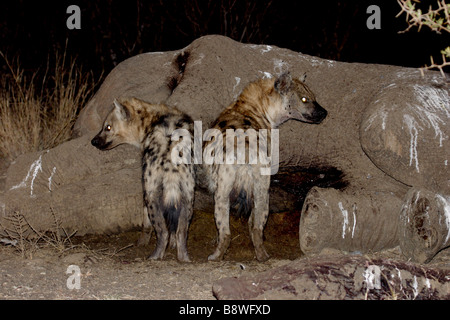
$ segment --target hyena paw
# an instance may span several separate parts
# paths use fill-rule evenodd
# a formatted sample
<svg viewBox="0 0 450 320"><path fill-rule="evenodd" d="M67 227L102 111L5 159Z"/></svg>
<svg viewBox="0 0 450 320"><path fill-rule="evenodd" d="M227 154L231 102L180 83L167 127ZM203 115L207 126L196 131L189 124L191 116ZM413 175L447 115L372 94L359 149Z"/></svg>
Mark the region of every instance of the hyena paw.
<svg viewBox="0 0 450 320"><path fill-rule="evenodd" d="M259 262L263 262L267 261L270 257L270 256L266 251L264 248L263 249L255 252L256 253L256 257Z"/></svg>
<svg viewBox="0 0 450 320"><path fill-rule="evenodd" d="M189 257L188 255L184 255L180 257L179 255L177 258L180 263L181 262L188 263L192 262Z"/></svg>
<svg viewBox="0 0 450 320"><path fill-rule="evenodd" d="M223 258L223 254L219 253L220 252L216 252L208 256L208 261L221 261Z"/></svg>
<svg viewBox="0 0 450 320"><path fill-rule="evenodd" d="M189 255L187 251L186 247L181 244L178 244L177 249L177 260L180 262L191 262Z"/></svg>
<svg viewBox="0 0 450 320"><path fill-rule="evenodd" d="M156 250L148 257L148 260L162 260L164 254L162 254Z"/></svg>
<svg viewBox="0 0 450 320"><path fill-rule="evenodd" d="M223 235L222 242L219 238L219 243L214 253L209 256L208 259L210 261L218 261L222 260L230 244L231 240L231 236L228 234L227 233L224 237Z"/></svg>

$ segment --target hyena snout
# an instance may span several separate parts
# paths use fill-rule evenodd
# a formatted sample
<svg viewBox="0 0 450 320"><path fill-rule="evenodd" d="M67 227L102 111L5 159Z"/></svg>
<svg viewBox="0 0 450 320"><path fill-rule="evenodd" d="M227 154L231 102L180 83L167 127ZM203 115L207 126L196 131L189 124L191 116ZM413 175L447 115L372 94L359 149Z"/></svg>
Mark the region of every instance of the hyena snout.
<svg viewBox="0 0 450 320"><path fill-rule="evenodd" d="M111 142L106 142L105 139L104 139L98 135L97 135L91 140L91 144L95 147L101 150L103 150L108 149L108 148L111 144Z"/></svg>
<svg viewBox="0 0 450 320"><path fill-rule="evenodd" d="M313 102L314 107L312 112L310 116L308 117L310 121L313 123L319 124L320 123L325 119L327 115L327 111L316 102Z"/></svg>
<svg viewBox="0 0 450 320"><path fill-rule="evenodd" d="M315 124L319 124L325 119L327 115L327 111L316 102L312 102L308 103L308 106L302 106L298 112L299 112L298 117L294 114L293 118L309 123Z"/></svg>

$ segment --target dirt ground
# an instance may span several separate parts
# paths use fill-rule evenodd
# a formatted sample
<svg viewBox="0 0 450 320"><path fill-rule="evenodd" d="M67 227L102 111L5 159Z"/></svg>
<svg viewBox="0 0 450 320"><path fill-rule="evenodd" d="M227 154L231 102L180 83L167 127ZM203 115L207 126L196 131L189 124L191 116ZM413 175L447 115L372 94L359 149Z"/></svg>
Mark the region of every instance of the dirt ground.
<svg viewBox="0 0 450 320"><path fill-rule="evenodd" d="M295 214L272 214L266 229L266 248L273 258L264 263L259 263L255 260L246 222L236 218L231 218L233 241L223 262L207 262L207 256L214 251L216 234L213 217L210 213L196 212L192 222L188 246L193 263L177 263L175 251L169 249L163 261L150 261L145 259L154 247L156 240L154 234L149 245L144 247L135 246L140 232L130 232L108 236L90 236L62 239L59 245L50 241L41 240L37 245L26 243L26 250L22 253L19 245L13 246L0 245L0 299L202 299L215 299L212 293L212 283L220 278L233 276L252 275L281 265L300 256L297 227L299 216ZM67 280L75 273L66 273L70 265L79 266L81 274L80 289L68 289Z"/></svg>
<svg viewBox="0 0 450 320"><path fill-rule="evenodd" d="M27 242L23 253L18 245L12 246L0 245L0 299L98 299L102 300L115 299L183 299L208 300L215 299L212 292L212 283L224 277L253 276L257 274L283 265L294 259L302 258L298 242L298 213L279 213L271 214L266 229L266 247L272 258L261 264L254 259L253 249L248 233L246 222L233 217L231 221L233 240L223 262L207 262L207 256L214 250L216 234L212 215L208 213L196 212L192 224L188 245L192 263L177 263L175 250L168 250L164 261L152 261L146 260L156 241L154 235L149 246L141 247L135 246L140 232L130 232L108 236L96 236L74 237L63 239L59 242L41 239L37 245ZM450 251L440 253L433 263L440 267L449 268ZM72 279L74 272L67 268L72 265L78 266L81 273L79 289L71 289L75 283ZM385 254L398 258L398 251L392 250Z"/></svg>

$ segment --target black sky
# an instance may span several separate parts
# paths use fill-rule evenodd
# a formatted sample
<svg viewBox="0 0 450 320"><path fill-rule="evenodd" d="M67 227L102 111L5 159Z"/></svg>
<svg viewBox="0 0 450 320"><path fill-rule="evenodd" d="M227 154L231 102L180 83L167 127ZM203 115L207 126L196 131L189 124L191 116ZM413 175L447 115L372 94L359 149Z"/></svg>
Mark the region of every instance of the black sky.
<svg viewBox="0 0 450 320"><path fill-rule="evenodd" d="M445 38L425 29L418 33L416 29L404 34L398 33L406 28L405 16L395 17L399 11L399 6L395 0L377 1L281 1L220 0L150 1L60 1L56 2L15 0L17 1L2 1L0 5L0 49L9 59L18 58L22 66L31 70L45 66L49 57L67 48L67 55L75 57L85 69L108 73L118 62L142 52L173 50L183 48L198 37L208 34L224 34L238 41L273 45L324 58L342 61L389 64L414 67L419 67L429 63L429 55L440 56L439 51L449 44L449 37ZM81 30L70 30L65 26L69 15L65 11L70 4L77 4L81 10ZM381 29L369 30L366 25L368 17L367 7L373 4L378 5L381 13ZM4 61L0 61L0 67L5 69Z"/></svg>

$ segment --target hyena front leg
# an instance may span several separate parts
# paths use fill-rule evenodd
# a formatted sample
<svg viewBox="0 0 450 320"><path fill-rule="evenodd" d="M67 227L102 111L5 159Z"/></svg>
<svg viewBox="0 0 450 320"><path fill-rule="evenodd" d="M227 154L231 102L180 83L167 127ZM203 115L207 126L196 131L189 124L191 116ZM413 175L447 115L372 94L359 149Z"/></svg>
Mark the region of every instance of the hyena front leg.
<svg viewBox="0 0 450 320"><path fill-rule="evenodd" d="M177 255L177 259L182 262L191 262L188 253L187 248L187 244L188 230L193 211L192 206L188 207L184 207L181 209L176 236Z"/></svg>
<svg viewBox="0 0 450 320"><path fill-rule="evenodd" d="M214 197L215 201L215 210L214 215L217 229L219 234L218 239L218 244L214 253L208 257L208 261L217 261L222 260L224 255L230 244L231 240L231 235L229 223L229 216L230 202L229 197L234 182L235 172L230 175L231 171L235 171L231 165L225 165L220 166L218 173L218 182ZM227 166L228 166L228 170L226 170Z"/></svg>
<svg viewBox="0 0 450 320"><path fill-rule="evenodd" d="M144 212L143 217L143 224L142 231L137 243L137 246L144 246L148 244L149 244L153 231L153 227L151 223L147 207L148 206L144 205L143 212Z"/></svg>
<svg viewBox="0 0 450 320"><path fill-rule="evenodd" d="M269 196L270 176L254 172L258 178L255 179L254 184L254 202L252 211L248 221L250 234L254 247L257 260L262 262L268 260L269 256L263 245L263 231L267 221L269 210Z"/></svg>

